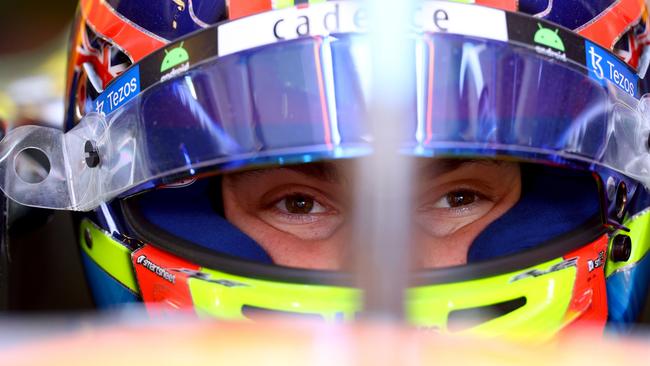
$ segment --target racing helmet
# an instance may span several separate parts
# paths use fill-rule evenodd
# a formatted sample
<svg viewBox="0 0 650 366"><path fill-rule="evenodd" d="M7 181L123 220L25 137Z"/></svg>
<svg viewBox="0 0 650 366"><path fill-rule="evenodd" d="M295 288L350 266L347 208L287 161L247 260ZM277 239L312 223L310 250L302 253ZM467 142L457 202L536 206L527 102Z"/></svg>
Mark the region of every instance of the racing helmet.
<svg viewBox="0 0 650 366"><path fill-rule="evenodd" d="M360 309L360 295L346 275L345 248L337 251L335 264L304 260L333 255L321 243L318 225L333 220L343 228L349 221L333 192L306 184L304 178L344 188L350 180L346 174L372 152L368 90L373 78L368 66L372 44L363 37L369 16L364 4L352 1L174 1L165 3L136 0L81 0L71 40L65 132L31 128L13 132L8 157L34 147L50 158L50 174L41 182L5 181L4 192L23 204L80 211L79 242L85 272L97 306L103 308L141 301L152 309L188 309L200 315L228 319L254 320L259 313L281 313L340 322L355 319ZM581 324L626 330L641 314L648 291L650 241L647 237L650 177L647 67L648 17L644 0L554 1L476 0L472 1L424 1L415 5L405 46L412 57L405 74L407 112L398 122L404 135L398 152L414 162L413 192L435 192L433 198L412 211L423 238L436 237L436 247L417 252L419 265L404 299L407 317L416 326L448 332L475 332L493 335L521 332L545 337ZM475 231L456 220L473 216L484 205L502 208L488 219L475 219ZM446 176L464 168L462 185ZM460 247L453 234L464 234L464 248ZM299 248L288 243L296 238L303 240ZM276 219L274 231L262 228ZM452 222L446 230L438 224Z"/></svg>

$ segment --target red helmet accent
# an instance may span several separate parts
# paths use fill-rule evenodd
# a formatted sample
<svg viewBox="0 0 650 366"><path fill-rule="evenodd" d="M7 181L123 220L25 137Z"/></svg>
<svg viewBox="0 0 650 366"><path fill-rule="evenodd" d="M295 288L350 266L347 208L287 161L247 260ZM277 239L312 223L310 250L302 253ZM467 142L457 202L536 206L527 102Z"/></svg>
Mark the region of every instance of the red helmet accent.
<svg viewBox="0 0 650 366"><path fill-rule="evenodd" d="M149 245L146 245L132 253L132 261L142 298L149 310L157 312L168 310L193 309L193 302L188 284L188 279L199 270L198 266Z"/></svg>
<svg viewBox="0 0 650 366"><path fill-rule="evenodd" d="M622 36L626 32L631 28L631 24L637 23L641 17L645 8L644 0L620 0L600 14L590 22L578 28L574 31L608 49L612 49L614 45Z"/></svg>
<svg viewBox="0 0 650 366"><path fill-rule="evenodd" d="M151 33L141 28L119 15L106 1L86 0L81 0L80 7L83 17L90 26L100 34L110 39L126 52L135 63L150 53L165 46L169 41Z"/></svg>
<svg viewBox="0 0 650 366"><path fill-rule="evenodd" d="M607 255L608 235L604 235L595 241L564 256L564 259L577 258L576 267L577 273L573 291L573 295L567 311L567 317L579 317L571 324L570 328L584 329L583 326L587 326L591 328L604 329L608 314L606 284L604 271Z"/></svg>

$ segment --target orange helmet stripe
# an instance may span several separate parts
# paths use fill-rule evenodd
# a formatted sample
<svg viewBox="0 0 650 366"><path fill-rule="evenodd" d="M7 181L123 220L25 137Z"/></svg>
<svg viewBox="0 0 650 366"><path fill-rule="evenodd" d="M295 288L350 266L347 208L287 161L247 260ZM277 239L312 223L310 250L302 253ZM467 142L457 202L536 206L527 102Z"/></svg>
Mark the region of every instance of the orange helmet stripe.
<svg viewBox="0 0 650 366"><path fill-rule="evenodd" d="M476 0L476 4L500 9L510 11L518 11L518 0Z"/></svg>
<svg viewBox="0 0 650 366"><path fill-rule="evenodd" d="M637 21L642 15L645 7L644 0L619 0L600 14L590 22L576 29L579 34L610 50L623 34L629 30Z"/></svg>
<svg viewBox="0 0 650 366"><path fill-rule="evenodd" d="M116 13L104 0L81 0L80 5L82 16L91 27L98 33L105 37L109 38L128 54L132 58L133 62L137 62L152 52L167 45L168 41L145 30L136 26Z"/></svg>
<svg viewBox="0 0 650 366"><path fill-rule="evenodd" d="M273 9L272 0L229 0L227 1L228 15L230 20L235 19L250 15L256 14L271 10Z"/></svg>

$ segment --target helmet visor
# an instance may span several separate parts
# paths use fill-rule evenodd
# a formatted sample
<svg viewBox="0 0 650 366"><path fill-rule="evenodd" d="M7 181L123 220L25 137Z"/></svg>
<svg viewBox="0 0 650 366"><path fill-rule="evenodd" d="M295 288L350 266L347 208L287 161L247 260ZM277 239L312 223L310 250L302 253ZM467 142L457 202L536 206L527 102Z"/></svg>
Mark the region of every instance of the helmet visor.
<svg viewBox="0 0 650 366"><path fill-rule="evenodd" d="M119 195L161 178L191 176L207 169L225 172L252 165L303 163L322 159L360 156L370 152L368 120L370 42L366 37L351 33L325 37L309 37L264 46L216 58L151 87L109 115L88 114L76 128L66 133L34 126L13 130L2 145L3 190L13 199L27 205L61 209L88 210ZM545 160L553 163L604 166L647 183L648 155L646 151L647 119L639 110L645 105L608 82L596 82L583 67L543 55L511 43L454 34L428 33L407 38L413 61L408 80L410 113L397 122L406 132L400 152L415 156L512 156L522 159ZM50 174L40 182L24 182L13 168L19 154L32 148L43 151L51 162ZM120 89L122 94L133 91L129 82Z"/></svg>

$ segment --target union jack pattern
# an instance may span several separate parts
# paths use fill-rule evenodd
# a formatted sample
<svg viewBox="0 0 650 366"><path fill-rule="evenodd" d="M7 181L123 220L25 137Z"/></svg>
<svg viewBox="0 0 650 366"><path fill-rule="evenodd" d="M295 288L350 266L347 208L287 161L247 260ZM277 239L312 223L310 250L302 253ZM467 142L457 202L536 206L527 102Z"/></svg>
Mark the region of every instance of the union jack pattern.
<svg viewBox="0 0 650 366"><path fill-rule="evenodd" d="M75 52L74 72L78 76L77 89L77 113L79 117L83 115L88 111L90 100L96 98L113 79L127 69L133 62L118 46L96 34L89 26L83 26L80 37L80 41Z"/></svg>
<svg viewBox="0 0 650 366"><path fill-rule="evenodd" d="M641 55L646 46L650 45L650 27L648 23L648 16L647 12L645 12L638 24L633 27L618 41L614 47L614 49L617 55L631 66L635 68L638 68Z"/></svg>
<svg viewBox="0 0 650 366"><path fill-rule="evenodd" d="M88 27L84 27L86 31L82 32L81 41L77 49L77 54L76 67L82 67L86 71L89 80L97 92L101 92L107 86L110 81L121 73L133 63L126 54L114 44L100 37Z"/></svg>

